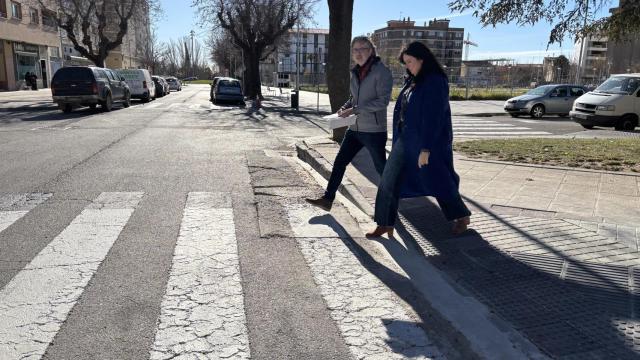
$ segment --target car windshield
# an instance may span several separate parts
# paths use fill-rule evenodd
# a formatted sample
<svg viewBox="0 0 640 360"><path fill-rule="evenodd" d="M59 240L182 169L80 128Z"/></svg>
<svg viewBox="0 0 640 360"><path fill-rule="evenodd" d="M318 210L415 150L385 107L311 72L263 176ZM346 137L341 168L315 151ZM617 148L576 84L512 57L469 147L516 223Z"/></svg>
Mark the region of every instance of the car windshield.
<svg viewBox="0 0 640 360"><path fill-rule="evenodd" d="M593 91L597 92L613 94L625 94L629 95L634 93L640 84L640 78L633 77L619 76L613 76L607 80Z"/></svg>
<svg viewBox="0 0 640 360"><path fill-rule="evenodd" d="M545 86L541 86L531 90L526 93L528 95L544 95L546 94L554 88L554 86L552 85L549 85Z"/></svg>
<svg viewBox="0 0 640 360"><path fill-rule="evenodd" d="M171 78L166 79L167 82L175 82L175 79Z"/></svg>
<svg viewBox="0 0 640 360"><path fill-rule="evenodd" d="M228 87L232 88L235 87L240 88L240 83L237 81L224 80L220 80L219 82L219 86L222 87Z"/></svg>
<svg viewBox="0 0 640 360"><path fill-rule="evenodd" d="M54 74L54 81L92 81L93 77L92 77L90 68L63 68L59 70Z"/></svg>

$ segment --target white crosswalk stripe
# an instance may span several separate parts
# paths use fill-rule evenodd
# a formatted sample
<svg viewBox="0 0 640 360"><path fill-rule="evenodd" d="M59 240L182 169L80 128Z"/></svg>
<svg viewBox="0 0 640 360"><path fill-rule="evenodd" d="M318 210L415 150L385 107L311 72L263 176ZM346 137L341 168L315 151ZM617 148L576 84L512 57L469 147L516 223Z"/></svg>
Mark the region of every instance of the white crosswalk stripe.
<svg viewBox="0 0 640 360"><path fill-rule="evenodd" d="M420 359L443 358L442 354L404 310L388 287L363 267L356 257L334 230L341 227L337 224L322 224L310 220L323 214L307 205L290 205L287 209L291 225L305 259L336 323L349 349L356 359Z"/></svg>
<svg viewBox="0 0 640 360"><path fill-rule="evenodd" d="M123 229L144 194L139 192L132 193L103 193L87 207L53 240L0 291L0 354L7 359L37 359L41 357L94 274Z"/></svg>
<svg viewBox="0 0 640 360"><path fill-rule="evenodd" d="M551 133L544 131L536 131L524 126L518 126L511 124L501 123L495 120L455 116L451 118L454 134L454 138L489 138L512 137L519 137L538 136L551 135Z"/></svg>
<svg viewBox="0 0 640 360"><path fill-rule="evenodd" d="M4 195L0 194L0 232L3 231L21 218L38 205L46 201L52 194L31 193L27 194L24 194L6 194Z"/></svg>
<svg viewBox="0 0 640 360"><path fill-rule="evenodd" d="M150 353L152 359L186 358L201 359L216 359L220 358L249 359L249 351L238 256L231 202L229 194L213 193L190 193L185 208L165 296L163 302L154 344Z"/></svg>

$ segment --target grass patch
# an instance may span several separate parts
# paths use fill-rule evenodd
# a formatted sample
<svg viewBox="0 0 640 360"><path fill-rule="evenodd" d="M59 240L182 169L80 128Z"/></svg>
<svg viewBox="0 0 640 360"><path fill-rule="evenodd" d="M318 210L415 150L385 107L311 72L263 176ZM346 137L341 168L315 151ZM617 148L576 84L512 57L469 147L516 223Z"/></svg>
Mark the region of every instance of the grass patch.
<svg viewBox="0 0 640 360"><path fill-rule="evenodd" d="M212 81L212 80L201 79L199 80L189 81L185 81L182 83L187 84L205 84L210 85Z"/></svg>
<svg viewBox="0 0 640 360"><path fill-rule="evenodd" d="M459 141L454 144L454 150L471 158L499 160L522 163L541 164L613 171L640 172L640 141L636 139L570 139L507 139Z"/></svg>

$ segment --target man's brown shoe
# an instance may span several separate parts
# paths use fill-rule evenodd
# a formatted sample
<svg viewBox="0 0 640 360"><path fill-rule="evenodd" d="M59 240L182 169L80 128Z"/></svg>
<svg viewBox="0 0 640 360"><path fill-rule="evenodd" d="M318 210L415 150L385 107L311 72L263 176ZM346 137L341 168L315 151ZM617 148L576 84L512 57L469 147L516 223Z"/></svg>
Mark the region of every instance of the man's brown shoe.
<svg viewBox="0 0 640 360"><path fill-rule="evenodd" d="M330 211L332 206L333 201L323 197L316 199L308 199L310 198L305 199L307 202L313 205L326 211Z"/></svg>

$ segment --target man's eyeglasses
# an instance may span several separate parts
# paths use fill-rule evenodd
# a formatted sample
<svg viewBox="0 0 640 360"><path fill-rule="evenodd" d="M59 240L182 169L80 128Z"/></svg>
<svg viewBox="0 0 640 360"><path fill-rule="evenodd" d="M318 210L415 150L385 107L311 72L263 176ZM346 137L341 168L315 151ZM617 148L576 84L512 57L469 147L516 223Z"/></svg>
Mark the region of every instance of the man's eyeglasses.
<svg viewBox="0 0 640 360"><path fill-rule="evenodd" d="M352 49L352 53L364 53L370 50L372 48L368 47L364 47L360 48L354 48Z"/></svg>

